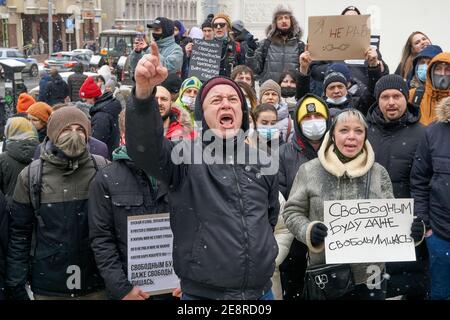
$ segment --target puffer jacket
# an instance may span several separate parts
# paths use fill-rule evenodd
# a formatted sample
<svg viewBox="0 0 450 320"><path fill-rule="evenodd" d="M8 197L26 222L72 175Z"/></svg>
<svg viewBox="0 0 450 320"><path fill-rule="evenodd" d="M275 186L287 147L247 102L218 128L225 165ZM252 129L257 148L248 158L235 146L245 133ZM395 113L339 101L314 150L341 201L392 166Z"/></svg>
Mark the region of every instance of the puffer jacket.
<svg viewBox="0 0 450 320"><path fill-rule="evenodd" d="M371 178L368 199L384 199L393 198L392 185L387 171L380 165L374 162L374 154L369 142L365 141L364 152L350 162L343 164L337 157L333 150L333 144L328 147L330 140L329 133L327 133L318 154L318 158L303 164L300 168L293 184L290 196L286 203L283 214L286 225L296 238L308 246L309 254L309 265L325 264L324 243L318 247L313 246L311 242L311 231L314 225L324 220L323 209L324 201L331 200L341 200L362 199L366 198L367 173L371 170ZM366 272L369 264L363 263L351 264L355 284L361 284L366 283L369 276ZM383 263L377 263L380 268L385 268Z"/></svg>
<svg viewBox="0 0 450 320"><path fill-rule="evenodd" d="M450 98L445 98L435 110L437 121L426 128L425 133L417 148L411 172L411 193L414 199L414 208L415 214L425 222L427 229L431 229L434 234L447 241L450 241L450 176L450 150L449 146L450 124Z"/></svg>
<svg viewBox="0 0 450 320"><path fill-rule="evenodd" d="M5 152L0 154L0 186L1 190L8 200L11 200L13 195L18 175L32 161L34 153L39 143L38 140L30 139L31 140L11 141L7 142L5 148Z"/></svg>
<svg viewBox="0 0 450 320"><path fill-rule="evenodd" d="M419 123L420 114L420 110L413 105L408 103L405 113L401 118L395 121L386 121L377 103L371 107L367 116L367 120L369 124L368 137L375 153L375 161L385 167L389 174L393 185L393 190L395 198L410 198L410 172L416 149L419 142L424 134L424 126Z"/></svg>
<svg viewBox="0 0 450 320"><path fill-rule="evenodd" d="M260 85L264 83L266 80L271 79L278 82L283 71L288 70L298 70L299 66L299 57L304 51L305 45L301 40L303 33L295 18L292 15L291 19L293 23L293 31L291 37L285 41L276 28L276 23L273 22L267 33L267 38L261 41L258 48L254 51L249 48L246 55L246 64L253 69L255 74L260 76ZM264 52L265 42L267 41L271 41L266 53Z"/></svg>
<svg viewBox="0 0 450 320"><path fill-rule="evenodd" d="M107 92L98 99L90 110L92 130L92 137L93 137L103 142L107 145L110 156L114 150L119 146L120 138L120 132L118 122L118 117L122 109L120 102L113 98L113 93Z"/></svg>
<svg viewBox="0 0 450 320"><path fill-rule="evenodd" d="M156 179L150 180L142 169L137 168L135 164L126 156L126 150L121 147L115 151L113 155L114 161L99 171L90 185L89 194L89 229L91 244L100 273L104 280L109 297L116 300L121 299L134 288L127 278L128 253L127 219L129 216L169 212L167 193L167 187L161 184L156 185Z"/></svg>
<svg viewBox="0 0 450 320"><path fill-rule="evenodd" d="M96 266L93 254L90 247L88 229L88 194L89 184L96 172L95 165L90 155L87 151L76 160L72 161L63 159L51 142L47 140L40 157L43 162L41 190L40 195L41 204L38 210L39 222L35 223L36 215L30 202L29 173L27 167L20 173L14 194L10 220L10 237L7 260L7 287L17 288L24 285L30 276L30 282L33 293L47 296L64 297L90 294L103 289L104 285ZM32 242L33 224L36 229L36 244L32 249ZM80 275L79 285L73 279L76 274ZM70 287L67 283L74 283L74 288Z"/></svg>
<svg viewBox="0 0 450 320"><path fill-rule="evenodd" d="M53 106L58 103L64 103L66 98L69 96L69 89L67 83L63 80L59 74L55 76L50 78L46 85L45 90L45 101L48 105Z"/></svg>
<svg viewBox="0 0 450 320"><path fill-rule="evenodd" d="M450 52L444 52L437 55L433 58L428 66L427 71L427 78L425 84L425 91L422 98L420 106L421 117L420 118L420 122L426 126L436 120L436 107L440 100L446 97L450 96L450 90L439 90L434 88L432 84L432 74L431 74L434 65L440 62L445 62L450 64ZM414 98L416 89L411 89L409 97L411 104Z"/></svg>
<svg viewBox="0 0 450 320"><path fill-rule="evenodd" d="M80 94L79 96L79 91L84 82L87 78L87 76L82 73L74 73L68 77L68 82L69 96L72 102L76 102L81 101Z"/></svg>
<svg viewBox="0 0 450 320"><path fill-rule="evenodd" d="M174 247L173 258L175 272L180 279L182 291L188 294L210 299L258 299L270 290L272 277L278 250L273 233L273 229L277 222L279 206L278 201L278 180L276 175L263 175L263 166L258 163L231 164L237 159L226 157L226 164L207 164L204 160L199 164L189 164L181 158L172 159L171 154L178 155L174 148L193 148L191 154L199 155L208 144L198 140L192 141L184 140L176 145L163 137L163 125L154 95L145 100L139 100L132 94L131 104L127 109L127 123L126 132L128 153L137 166L169 186L169 195L171 227L174 235ZM243 142L243 137L239 136L236 140L225 141L247 155L245 159L252 159L257 151ZM248 128L248 112L245 103L242 107L243 113L243 129ZM196 120L204 114L198 98L196 104ZM208 201L204 201L207 194Z"/></svg>

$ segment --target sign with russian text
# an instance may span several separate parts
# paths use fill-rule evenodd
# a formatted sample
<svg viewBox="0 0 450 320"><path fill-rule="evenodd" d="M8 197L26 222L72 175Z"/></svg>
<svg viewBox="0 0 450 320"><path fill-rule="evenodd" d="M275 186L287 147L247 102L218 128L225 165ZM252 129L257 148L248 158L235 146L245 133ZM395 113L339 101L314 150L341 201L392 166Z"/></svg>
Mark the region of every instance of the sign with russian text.
<svg viewBox="0 0 450 320"><path fill-rule="evenodd" d="M336 60L359 59L365 59L365 53L370 45L371 34L370 25L370 15L341 15L337 16L321 16L309 17L308 51L310 52L312 60Z"/></svg>
<svg viewBox="0 0 450 320"><path fill-rule="evenodd" d="M339 263L360 263L383 262L416 261L414 241L410 236L414 209L413 199L361 199L359 200L340 200L324 202L324 222L328 229L328 234L325 240L326 264Z"/></svg>
<svg viewBox="0 0 450 320"><path fill-rule="evenodd" d="M173 235L170 226L170 220L168 212L163 214L154 214L128 217L128 279L132 285L140 288L145 292L152 294L158 294L169 293L179 286L179 280L175 274L172 261Z"/></svg>
<svg viewBox="0 0 450 320"><path fill-rule="evenodd" d="M190 60L189 73L189 77L195 76L201 80L201 81L205 81L211 78L219 75L222 50L222 42L214 40L210 41L206 41L201 39L193 39L192 56Z"/></svg>

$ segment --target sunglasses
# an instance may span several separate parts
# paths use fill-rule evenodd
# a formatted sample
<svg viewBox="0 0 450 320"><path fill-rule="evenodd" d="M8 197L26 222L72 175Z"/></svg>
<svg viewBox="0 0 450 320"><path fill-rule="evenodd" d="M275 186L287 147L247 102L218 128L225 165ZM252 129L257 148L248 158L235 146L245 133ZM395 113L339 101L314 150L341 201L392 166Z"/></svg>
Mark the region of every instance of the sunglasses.
<svg viewBox="0 0 450 320"><path fill-rule="evenodd" d="M215 23L214 22L213 27L217 29L218 28L224 28L226 25L226 23Z"/></svg>

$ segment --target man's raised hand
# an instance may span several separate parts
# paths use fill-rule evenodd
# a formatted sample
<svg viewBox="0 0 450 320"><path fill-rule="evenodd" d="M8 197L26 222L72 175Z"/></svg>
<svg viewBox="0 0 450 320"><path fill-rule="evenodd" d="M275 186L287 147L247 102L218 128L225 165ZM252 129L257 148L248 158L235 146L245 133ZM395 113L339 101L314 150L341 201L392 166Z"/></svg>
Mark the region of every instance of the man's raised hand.
<svg viewBox="0 0 450 320"><path fill-rule="evenodd" d="M139 99L145 99L149 97L152 93L155 87L163 82L167 78L168 74L167 68L166 68L161 65L159 53L157 45L153 40L151 43L151 54L147 54L142 57L139 61L135 70L136 92L136 97Z"/></svg>

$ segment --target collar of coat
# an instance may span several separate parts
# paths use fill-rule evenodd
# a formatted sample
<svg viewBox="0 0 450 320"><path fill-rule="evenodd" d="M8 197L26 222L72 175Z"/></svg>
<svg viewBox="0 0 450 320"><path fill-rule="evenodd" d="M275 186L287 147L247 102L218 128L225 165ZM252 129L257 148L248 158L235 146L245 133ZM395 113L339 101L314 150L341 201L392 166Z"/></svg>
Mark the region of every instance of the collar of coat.
<svg viewBox="0 0 450 320"><path fill-rule="evenodd" d="M339 178L345 176L349 178L356 178L365 175L370 169L373 166L375 157L373 150L368 140L365 142L362 153L354 159L345 164L340 161L334 151L334 144L331 143L329 133L327 133L324 138L321 148L319 149L318 156L320 162L326 171Z"/></svg>

